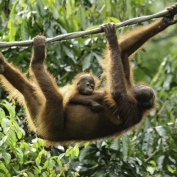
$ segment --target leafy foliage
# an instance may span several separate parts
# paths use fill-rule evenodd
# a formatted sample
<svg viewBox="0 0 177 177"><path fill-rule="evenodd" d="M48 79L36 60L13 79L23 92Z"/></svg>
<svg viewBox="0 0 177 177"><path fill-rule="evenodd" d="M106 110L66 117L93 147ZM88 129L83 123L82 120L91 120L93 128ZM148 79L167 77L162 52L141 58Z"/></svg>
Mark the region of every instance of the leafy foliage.
<svg viewBox="0 0 177 177"><path fill-rule="evenodd" d="M78 145L73 146L75 147L70 146L65 152L62 147L62 153L58 156L53 156L49 153L45 152L42 147L43 147L43 140L33 139L31 143L24 142L24 137L26 134L24 130L17 123L19 118L15 114L15 107L10 103L4 100L0 105L8 111L9 116L7 116L4 110L0 107L0 116L1 128L0 135L1 139L0 144L0 150L1 154L0 159L0 176L6 176L8 177L16 175L21 176L56 176L56 174L60 175L64 175L67 171L70 165L70 161L75 157L79 156L79 150ZM77 176L77 172L73 173L73 177Z"/></svg>
<svg viewBox="0 0 177 177"><path fill-rule="evenodd" d="M176 51L176 24L167 30L163 34L149 42L145 49L138 53L133 60L135 81L143 81L148 83L156 90L158 98L158 107L157 111L152 113L141 127L125 135L119 139L111 138L103 140L99 140L94 143L87 143L80 145L71 143L69 146L56 146L51 153L43 151L43 141L35 138L33 134L28 133L23 110L14 100L9 100L6 93L2 88L0 92L0 176L53 176L94 176L110 177L118 176L122 177L135 176L153 176L166 177L177 176L177 150L176 146L177 138L177 126L176 111L177 103L176 98L177 94L176 89L177 84L176 77L177 58ZM10 41L27 40L31 39L38 34L43 34L48 38L69 32L91 29L103 23L110 22L117 22L138 16L155 13L161 10L169 4L176 3L172 0L167 2L164 0L142 0L122 1L116 0L108 1L102 0L98 1L94 0L63 0L59 1L43 0L20 0L4 1L0 0L0 8L1 12L0 21L1 25L0 34L0 41ZM47 44L47 48L48 54L46 63L48 68L55 76L60 86L64 85L72 81L75 74L82 71L90 71L99 76L102 71L99 64L102 59L102 52L105 46L105 39L104 35L99 34L55 43ZM14 47L1 49L8 60L26 72L29 65L31 51L31 47ZM134 26L120 28L117 33L121 34L134 28ZM140 25L145 25L149 22L147 22Z"/></svg>

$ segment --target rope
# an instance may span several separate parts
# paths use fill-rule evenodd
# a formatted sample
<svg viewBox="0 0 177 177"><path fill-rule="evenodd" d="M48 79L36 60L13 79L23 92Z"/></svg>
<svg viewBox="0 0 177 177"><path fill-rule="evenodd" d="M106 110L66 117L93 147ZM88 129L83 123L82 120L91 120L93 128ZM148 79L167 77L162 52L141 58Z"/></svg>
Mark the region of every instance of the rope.
<svg viewBox="0 0 177 177"><path fill-rule="evenodd" d="M94 28L96 29L86 31L82 31L70 33L59 35L55 37L51 38L46 38L46 43L58 41L70 39L81 37L87 35L101 33L103 32L100 27L98 28ZM163 17L169 15L169 11L168 10L164 10L162 11L161 11L152 15L143 16L130 19L123 22L119 23L116 24L116 28L120 28L121 27L138 23L146 21L154 18L158 18ZM4 47L21 46L32 46L33 44L33 40L25 40L27 41L5 42L0 42L0 47Z"/></svg>

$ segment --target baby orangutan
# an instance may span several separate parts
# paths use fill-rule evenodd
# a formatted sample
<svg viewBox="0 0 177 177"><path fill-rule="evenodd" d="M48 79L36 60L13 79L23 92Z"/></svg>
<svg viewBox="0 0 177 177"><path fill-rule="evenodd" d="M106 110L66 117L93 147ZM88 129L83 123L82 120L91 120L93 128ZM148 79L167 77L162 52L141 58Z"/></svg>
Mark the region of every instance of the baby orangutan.
<svg viewBox="0 0 177 177"><path fill-rule="evenodd" d="M101 106L100 104L93 100L95 99L93 99L95 92L94 94L94 90L96 85L96 80L97 80L93 75L84 73L85 74L80 74L76 76L76 80L74 82L75 85L74 90L69 98L69 103L76 104L81 104L87 106L91 106L91 109L96 112L100 111L102 107ZM102 99L102 96L100 91L100 99ZM98 95L97 93L97 97L98 99ZM102 93L104 94L103 91ZM92 94L92 98L91 96ZM83 96L84 95L86 96Z"/></svg>

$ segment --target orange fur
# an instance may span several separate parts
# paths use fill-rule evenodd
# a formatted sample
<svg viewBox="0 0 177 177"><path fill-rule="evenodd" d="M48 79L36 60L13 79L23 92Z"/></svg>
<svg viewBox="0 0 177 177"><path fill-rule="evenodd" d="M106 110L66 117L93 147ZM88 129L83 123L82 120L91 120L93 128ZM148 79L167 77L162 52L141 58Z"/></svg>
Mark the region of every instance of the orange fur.
<svg viewBox="0 0 177 177"><path fill-rule="evenodd" d="M176 20L173 20L173 15L172 15L159 21L130 33L118 44L114 26L102 26L102 28L105 32L108 42L108 50L105 59L107 66L104 70L107 86L93 92L93 94L89 95L89 99L93 100L102 106L102 110L99 112L95 112L90 109L90 107L79 104L72 104L68 102L68 95L72 95L75 86L69 85L61 89L58 88L54 78L48 73L43 64L45 57L45 38L41 36L34 37L34 42L33 53L30 66L30 72L33 77L33 82L29 81L21 72L5 61L3 55L0 55L0 65L1 81L10 94L14 97L26 107L26 111L30 128L38 133L43 139L47 140L46 144L50 141L63 143L73 141L82 141L93 140L105 137L114 136L119 136L138 125L144 120L144 115L147 115L151 109L155 108L154 91L150 88L143 85L138 93L139 86L134 85L131 73L131 69L129 63L129 57L134 53L151 38L162 31L167 27L177 22ZM177 4L168 9L173 13L177 8ZM84 99L88 99L87 95L82 95ZM146 100L145 102L142 97Z"/></svg>

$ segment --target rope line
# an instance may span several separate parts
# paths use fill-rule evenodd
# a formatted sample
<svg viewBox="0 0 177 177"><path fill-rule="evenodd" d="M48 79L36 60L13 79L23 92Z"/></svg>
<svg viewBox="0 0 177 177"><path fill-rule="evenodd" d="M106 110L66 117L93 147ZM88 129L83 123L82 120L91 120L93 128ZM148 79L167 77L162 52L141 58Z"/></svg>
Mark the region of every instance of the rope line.
<svg viewBox="0 0 177 177"><path fill-rule="evenodd" d="M100 27L90 30L86 31L82 31L70 33L68 33L56 36L52 38L46 38L46 43L58 41L64 40L77 38L80 37L87 35L100 33L104 33L103 32ZM163 17L169 15L169 11L168 10L164 10L157 13L150 15L138 17L127 20L123 22L118 23L116 24L116 28L120 28L121 27L135 24L149 20L153 19L154 18L158 18ZM25 41L6 42L0 42L0 47L4 47L21 46L32 46L33 44L33 40L27 40Z"/></svg>

